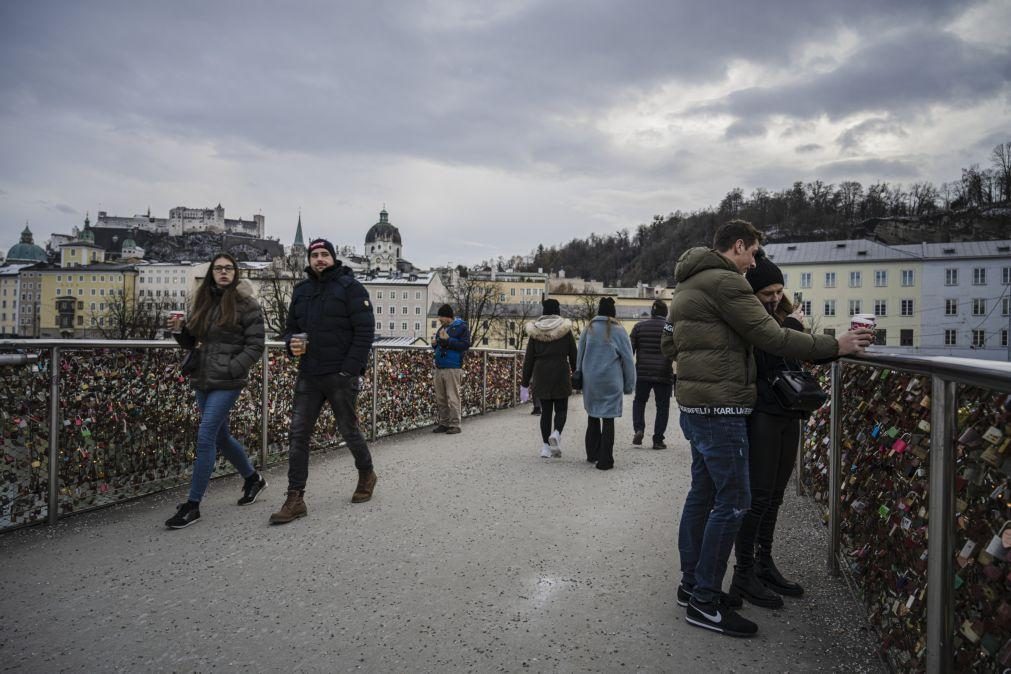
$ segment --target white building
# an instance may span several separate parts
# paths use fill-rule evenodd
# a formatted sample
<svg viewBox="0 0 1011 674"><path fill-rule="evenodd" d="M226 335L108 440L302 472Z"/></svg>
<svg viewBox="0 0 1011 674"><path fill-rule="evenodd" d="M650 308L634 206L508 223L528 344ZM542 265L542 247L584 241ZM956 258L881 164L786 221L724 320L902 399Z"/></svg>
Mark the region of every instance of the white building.
<svg viewBox="0 0 1011 674"><path fill-rule="evenodd" d="M893 248L921 256L923 263L923 280L921 286L921 348L936 354L1002 360L1009 360L1008 338L1011 318L1011 240L899 245Z"/></svg>
<svg viewBox="0 0 1011 674"><path fill-rule="evenodd" d="M177 263L163 263L142 262L135 264L138 272L137 285L137 300L158 306L162 311L185 310L187 299L195 289L197 280L206 274L207 263L195 264L187 262Z"/></svg>
<svg viewBox="0 0 1011 674"><path fill-rule="evenodd" d="M130 230L136 229L175 236L197 232L231 233L242 234L257 238L264 238L265 220L263 215L254 215L251 220L225 218L225 211L220 203L214 208L192 208L181 206L171 209L167 219L152 217L149 208L146 214L129 217L111 216L104 211L99 211L96 227Z"/></svg>
<svg viewBox="0 0 1011 674"><path fill-rule="evenodd" d="M444 303L448 301L448 292L438 273L433 271L399 277L391 277L363 278L359 279L368 291L374 308L376 324L376 335L385 338L422 338L429 342L432 331L427 326L428 309L431 303Z"/></svg>
<svg viewBox="0 0 1011 674"><path fill-rule="evenodd" d="M19 309L19 299L21 292L21 270L33 265L23 263L0 266L0 336L10 337L23 334L19 329L18 313Z"/></svg>

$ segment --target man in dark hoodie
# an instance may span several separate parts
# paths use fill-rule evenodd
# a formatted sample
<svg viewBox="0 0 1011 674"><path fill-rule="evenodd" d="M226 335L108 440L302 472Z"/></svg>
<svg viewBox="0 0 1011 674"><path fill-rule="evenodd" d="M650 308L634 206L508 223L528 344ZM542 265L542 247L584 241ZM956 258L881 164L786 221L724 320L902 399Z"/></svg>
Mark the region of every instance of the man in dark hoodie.
<svg viewBox="0 0 1011 674"><path fill-rule="evenodd" d="M652 448L658 450L668 448L664 442L669 416L669 409L675 377L673 361L661 352L661 341L669 308L663 301L658 299L652 305L650 318L638 322L632 329L630 336L633 352L636 358L636 389L632 407L634 436L632 441L634 445L642 445L645 428L645 410L651 391L654 395L656 411L652 440Z"/></svg>
<svg viewBox="0 0 1011 674"><path fill-rule="evenodd" d="M355 279L352 271L337 260L333 245L325 239L315 239L307 248L309 265L306 269L307 278L295 286L287 317L284 340L291 355L299 357L299 373L295 388L289 437L289 465L287 498L281 509L269 517L272 524L288 523L307 514L304 495L308 475L309 441L324 402L328 402L334 414L338 430L354 457L360 477L351 501L357 503L370 500L377 480L368 446L358 426L356 404L374 335L374 314L367 290Z"/></svg>
<svg viewBox="0 0 1011 674"><path fill-rule="evenodd" d="M682 581L677 591L678 605L687 606L686 621L693 625L732 636L747 637L757 633L757 625L735 613L721 587L736 534L750 507L747 418L756 401L756 369L753 346L773 354L807 360L823 359L862 352L874 339L870 330L849 331L838 338L827 335L812 335L782 327L765 309L743 275L754 265L762 234L746 221L734 220L719 227L712 248L693 248L682 254L675 269L676 285L661 347L664 354L678 362L676 395L680 410L680 424L692 450L692 484L681 516L678 545L681 559Z"/></svg>

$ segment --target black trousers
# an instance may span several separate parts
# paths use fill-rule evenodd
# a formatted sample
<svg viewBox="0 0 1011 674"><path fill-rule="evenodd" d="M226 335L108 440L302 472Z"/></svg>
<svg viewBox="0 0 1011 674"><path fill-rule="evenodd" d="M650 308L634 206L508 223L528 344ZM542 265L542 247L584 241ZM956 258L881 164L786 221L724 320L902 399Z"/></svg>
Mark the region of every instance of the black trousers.
<svg viewBox="0 0 1011 674"><path fill-rule="evenodd" d="M787 485L795 465L800 432L800 419L755 412L748 417L749 463L751 498L751 507L742 522L735 543L737 565L745 570L754 565L755 556L771 556L776 523Z"/></svg>
<svg viewBox="0 0 1011 674"><path fill-rule="evenodd" d="M568 398L560 398L558 399L540 399L541 407L540 428L543 442L547 443L552 430L552 421L554 421L553 428L561 433L564 428L567 418L567 412Z"/></svg>
<svg viewBox="0 0 1011 674"><path fill-rule="evenodd" d="M656 442L663 442L665 438L665 432L668 424L670 404L674 384L643 381L637 381L632 407L633 417L633 431L639 433L645 433L645 410L651 391L654 393L656 412L652 439Z"/></svg>
<svg viewBox="0 0 1011 674"><path fill-rule="evenodd" d="M301 490L305 488L308 476L309 452L309 440L325 402L329 403L336 420L337 429L354 457L356 469L369 470L373 469L372 459L365 439L359 428L356 410L359 377L344 377L335 373L316 376L299 374L296 383L289 437L289 469L288 474L289 490Z"/></svg>
<svg viewBox="0 0 1011 674"><path fill-rule="evenodd" d="M588 417L587 429L585 435L585 444L587 460L594 461L599 465L608 466L613 466L614 418L600 418Z"/></svg>

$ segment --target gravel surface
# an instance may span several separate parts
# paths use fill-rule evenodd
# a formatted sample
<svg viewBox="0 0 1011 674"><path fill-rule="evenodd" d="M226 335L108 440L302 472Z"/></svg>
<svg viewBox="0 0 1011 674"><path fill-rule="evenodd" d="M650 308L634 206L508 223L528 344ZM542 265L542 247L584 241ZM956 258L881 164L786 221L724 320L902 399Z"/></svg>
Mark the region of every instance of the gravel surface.
<svg viewBox="0 0 1011 674"><path fill-rule="evenodd" d="M350 504L356 474L345 450L313 456L307 497L309 516L286 526L268 526L267 516L283 502L285 467L266 471L270 485L255 505L236 507L242 481L234 477L213 481L202 507L202 521L182 531L167 531L162 525L185 495L184 489L64 520L54 528L41 527L0 535L0 671L340 671L763 672L885 672L874 654L876 640L842 580L830 578L825 570L826 530L815 507L790 489L779 526L779 566L809 590L778 612L747 606L742 613L760 624L759 636L748 641L729 638L688 626L674 596L679 573L675 529L687 488L690 457L673 412L665 452L631 446L630 397L617 427L616 469L602 472L585 462L582 444L585 421L580 398L572 398L561 459L539 459L539 434L528 406L464 420L464 433L450 437L421 430L372 443L379 480L372 503Z"/></svg>

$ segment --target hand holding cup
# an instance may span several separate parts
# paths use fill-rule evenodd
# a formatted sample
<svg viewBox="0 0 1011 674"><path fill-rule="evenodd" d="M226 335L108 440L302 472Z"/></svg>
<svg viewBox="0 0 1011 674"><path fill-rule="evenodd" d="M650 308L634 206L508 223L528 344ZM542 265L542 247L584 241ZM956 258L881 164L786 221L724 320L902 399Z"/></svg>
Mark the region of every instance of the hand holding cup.
<svg viewBox="0 0 1011 674"><path fill-rule="evenodd" d="M298 333L293 335L289 343L290 349L293 355L298 356L304 355L307 350L308 340L308 333Z"/></svg>

